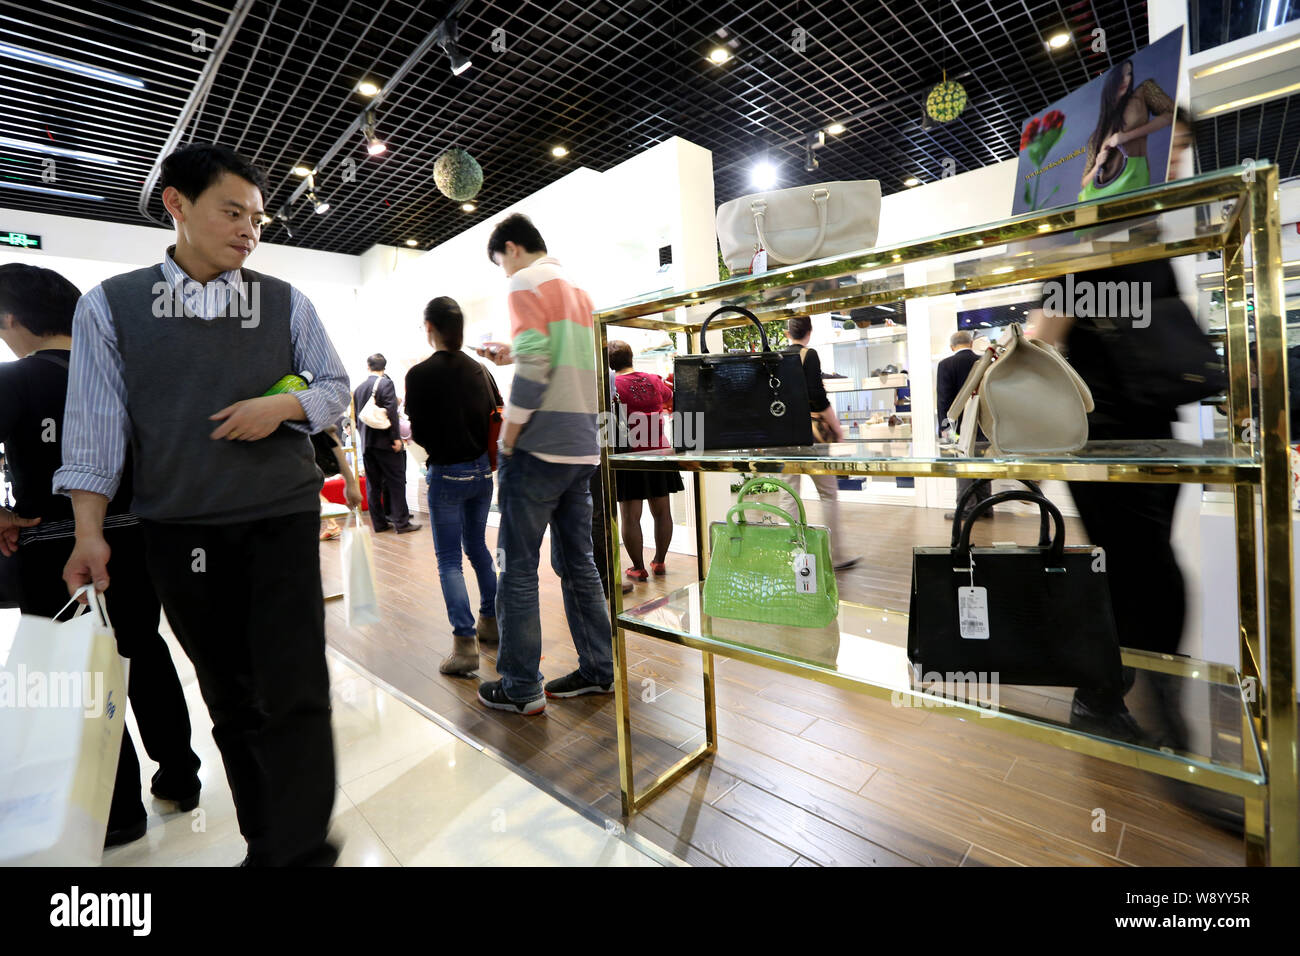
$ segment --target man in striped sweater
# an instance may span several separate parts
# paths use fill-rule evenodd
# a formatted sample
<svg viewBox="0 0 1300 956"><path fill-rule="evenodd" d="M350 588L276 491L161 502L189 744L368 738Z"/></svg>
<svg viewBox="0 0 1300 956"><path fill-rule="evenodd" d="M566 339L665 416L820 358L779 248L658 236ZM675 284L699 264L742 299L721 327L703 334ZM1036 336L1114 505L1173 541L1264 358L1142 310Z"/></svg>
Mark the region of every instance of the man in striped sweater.
<svg viewBox="0 0 1300 956"><path fill-rule="evenodd" d="M510 278L508 307L512 336L510 352L493 356L500 365L512 360L516 368L502 431L498 499L501 515L498 539L499 581L497 607L500 642L497 665L501 680L481 684L477 695L486 706L523 714L542 713L546 698L613 692L611 632L606 601L592 554L590 477L600 461L597 428L597 382L591 301L587 294L568 280L560 263L549 255L540 233L526 217L514 214L497 225L488 242L488 256ZM566 617L579 659L578 669L545 685L540 671L541 639L537 570L542 538L549 524L551 536L551 564L561 581Z"/></svg>

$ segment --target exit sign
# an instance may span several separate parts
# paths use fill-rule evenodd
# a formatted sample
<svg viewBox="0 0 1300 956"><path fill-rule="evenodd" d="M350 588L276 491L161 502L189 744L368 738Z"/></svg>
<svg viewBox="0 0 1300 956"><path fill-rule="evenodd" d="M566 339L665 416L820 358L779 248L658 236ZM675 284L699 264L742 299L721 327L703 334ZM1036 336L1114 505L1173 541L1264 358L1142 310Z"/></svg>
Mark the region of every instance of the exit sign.
<svg viewBox="0 0 1300 956"><path fill-rule="evenodd" d="M0 243L14 247L41 249L41 236L33 235L17 232L12 232L0 230Z"/></svg>

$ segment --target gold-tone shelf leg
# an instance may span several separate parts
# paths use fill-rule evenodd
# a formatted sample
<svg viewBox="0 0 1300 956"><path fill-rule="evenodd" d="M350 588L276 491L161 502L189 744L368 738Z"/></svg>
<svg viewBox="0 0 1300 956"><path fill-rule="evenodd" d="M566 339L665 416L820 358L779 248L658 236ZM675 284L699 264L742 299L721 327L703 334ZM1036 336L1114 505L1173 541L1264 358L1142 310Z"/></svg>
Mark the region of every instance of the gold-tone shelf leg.
<svg viewBox="0 0 1300 956"><path fill-rule="evenodd" d="M1272 166L1261 171L1250 187L1256 338L1259 360L1259 436L1262 462L1261 485L1264 573L1263 586L1263 642L1267 656L1264 710L1267 733L1268 814L1267 847L1269 865L1300 865L1300 762L1297 750L1297 724L1290 473L1288 439L1288 395L1278 169Z"/></svg>
<svg viewBox="0 0 1300 956"><path fill-rule="evenodd" d="M702 652L704 709L705 715L705 747L710 753L716 752L717 746L716 711L716 688L714 655L709 652Z"/></svg>
<svg viewBox="0 0 1300 956"><path fill-rule="evenodd" d="M614 626L613 650L616 734L619 768L619 782L623 815L628 818L637 811L632 755L630 697L627 666L625 633L622 628ZM616 588L618 583L614 578Z"/></svg>

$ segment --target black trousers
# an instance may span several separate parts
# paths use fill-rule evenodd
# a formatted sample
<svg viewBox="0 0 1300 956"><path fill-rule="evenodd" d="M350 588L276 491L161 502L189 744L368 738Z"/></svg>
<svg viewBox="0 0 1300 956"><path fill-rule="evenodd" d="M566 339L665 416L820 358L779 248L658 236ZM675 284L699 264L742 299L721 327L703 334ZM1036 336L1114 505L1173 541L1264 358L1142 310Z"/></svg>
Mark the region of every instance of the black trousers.
<svg viewBox="0 0 1300 956"><path fill-rule="evenodd" d="M180 784L194 777L201 763L191 746L191 727L188 708L171 656L159 631L160 603L146 567L143 530L138 526L106 530L105 538L111 550L109 565L110 586L104 593L105 604L113 624L119 653L130 661L128 696L148 756L159 765L168 779ZM70 599L61 575L74 546L73 538L31 542L18 549L22 612L52 618ZM147 815L141 797L141 771L131 733L124 727L121 749L109 818L109 829L130 825Z"/></svg>
<svg viewBox="0 0 1300 956"><path fill-rule="evenodd" d="M1180 485L1111 483L1107 482L1070 482L1069 487L1091 543L1104 549L1115 622L1121 646L1169 654L1177 653L1183 630L1186 608L1185 583L1172 546L1172 524ZM1092 439L1169 438L1172 433L1167 423L1162 428L1147 426L1136 430L1118 426L1090 428ZM1117 709L1122 703L1123 693L1080 688L1079 697L1094 710Z"/></svg>
<svg viewBox="0 0 1300 956"><path fill-rule="evenodd" d="M241 833L248 842L250 862L256 865L288 865L315 860L324 849L335 793L335 761L330 720L329 681L324 652L324 613L319 562L319 514L305 513L227 525L144 524L148 563L172 628L194 665L232 792Z"/></svg>
<svg viewBox="0 0 1300 956"><path fill-rule="evenodd" d="M381 531L391 526L404 527L410 523L411 519L406 498L406 473L407 455L405 451L395 452L390 448L365 447L363 458L366 474L369 511L374 530Z"/></svg>
<svg viewBox="0 0 1300 956"><path fill-rule="evenodd" d="M975 486L975 490L963 511L968 511L992 495L991 480L985 479L957 478L957 503L960 503L962 496L971 486ZM963 516L959 514L954 520L958 520Z"/></svg>

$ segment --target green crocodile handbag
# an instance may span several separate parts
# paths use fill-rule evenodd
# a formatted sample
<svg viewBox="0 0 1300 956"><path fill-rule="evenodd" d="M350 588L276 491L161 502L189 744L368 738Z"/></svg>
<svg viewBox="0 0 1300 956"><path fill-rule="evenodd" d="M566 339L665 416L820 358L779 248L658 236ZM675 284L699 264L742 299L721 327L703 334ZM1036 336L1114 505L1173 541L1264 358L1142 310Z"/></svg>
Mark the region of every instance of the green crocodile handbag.
<svg viewBox="0 0 1300 956"><path fill-rule="evenodd" d="M739 502L730 508L724 521L711 525L711 559L703 590L703 611L710 616L768 624L820 628L828 626L838 615L838 591L831 560L829 532L825 527L808 526L803 502L790 486L765 476L749 480L741 489ZM784 510L761 502L744 500L747 492L762 481L778 484L795 499L800 514L797 522ZM784 520L781 524L755 524L744 520L744 511L761 510ZM797 583L799 574L810 583L801 590ZM804 554L813 560L809 566Z"/></svg>

